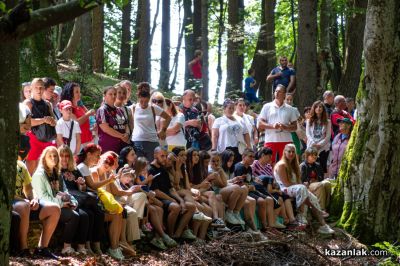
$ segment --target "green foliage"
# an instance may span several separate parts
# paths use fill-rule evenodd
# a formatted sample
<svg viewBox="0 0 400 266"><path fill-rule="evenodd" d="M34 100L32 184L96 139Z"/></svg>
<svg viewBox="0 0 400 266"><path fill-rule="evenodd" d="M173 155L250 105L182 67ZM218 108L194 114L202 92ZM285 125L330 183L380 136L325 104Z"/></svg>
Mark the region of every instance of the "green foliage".
<svg viewBox="0 0 400 266"><path fill-rule="evenodd" d="M276 51L277 57L282 56L287 56L289 59L294 49L294 37L292 28L291 13L291 8L289 0L281 0L277 2L275 16L275 31ZM298 16L298 12L297 7L295 4L294 16L295 20L296 29L297 31Z"/></svg>
<svg viewBox="0 0 400 266"><path fill-rule="evenodd" d="M104 51L105 59L104 63L105 73L107 76L118 77L121 40L122 22L121 23L122 14L121 10L114 4L109 4L111 5L105 7L104 25L105 29L104 44Z"/></svg>
<svg viewBox="0 0 400 266"><path fill-rule="evenodd" d="M259 29L261 24L261 1L249 1L249 4L245 8L244 15L245 27L245 33L244 44L242 48L242 52L244 55L244 69L250 68L254 55L257 43L259 33Z"/></svg>
<svg viewBox="0 0 400 266"><path fill-rule="evenodd" d="M1 12L5 12L6 10L6 5L4 1L0 1L0 10Z"/></svg>
<svg viewBox="0 0 400 266"><path fill-rule="evenodd" d="M386 241L382 242L380 242L373 245L372 246L388 252L391 256L383 261L378 265L383 265L387 266L398 265L400 264L400 245L398 245L392 244Z"/></svg>

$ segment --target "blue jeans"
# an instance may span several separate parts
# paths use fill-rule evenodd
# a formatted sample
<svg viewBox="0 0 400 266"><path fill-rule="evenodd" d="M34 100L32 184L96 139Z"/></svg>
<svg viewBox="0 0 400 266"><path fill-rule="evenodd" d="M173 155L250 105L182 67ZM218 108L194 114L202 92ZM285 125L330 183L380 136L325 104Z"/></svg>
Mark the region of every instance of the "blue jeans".
<svg viewBox="0 0 400 266"><path fill-rule="evenodd" d="M154 158L154 149L159 146L160 146L159 142L139 141L134 141L133 143L133 147L138 157L144 157L150 162L152 162Z"/></svg>
<svg viewBox="0 0 400 266"><path fill-rule="evenodd" d="M245 99L249 101L250 103L254 102L258 103L256 102L259 102L259 99L257 97L255 92L246 92L245 95Z"/></svg>

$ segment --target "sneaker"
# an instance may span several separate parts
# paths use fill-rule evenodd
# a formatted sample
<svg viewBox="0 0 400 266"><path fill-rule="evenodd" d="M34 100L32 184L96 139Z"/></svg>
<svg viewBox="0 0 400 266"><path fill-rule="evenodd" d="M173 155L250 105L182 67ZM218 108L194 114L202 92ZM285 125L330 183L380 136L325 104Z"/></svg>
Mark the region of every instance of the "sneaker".
<svg viewBox="0 0 400 266"><path fill-rule="evenodd" d="M276 221L274 225L272 227L279 229L285 229L286 227L286 226L277 221Z"/></svg>
<svg viewBox="0 0 400 266"><path fill-rule="evenodd" d="M164 244L164 242L160 239L162 238L158 238L154 237L150 242L152 245L161 250L166 250L167 248Z"/></svg>
<svg viewBox="0 0 400 266"><path fill-rule="evenodd" d="M195 240L197 238L192 232L190 229L187 229L182 233L181 238L182 238L190 240Z"/></svg>
<svg viewBox="0 0 400 266"><path fill-rule="evenodd" d="M113 248L109 248L107 252L111 257L117 260L122 260L124 259L124 255L123 257L122 252L119 248L111 249Z"/></svg>
<svg viewBox="0 0 400 266"><path fill-rule="evenodd" d="M330 228L328 224L326 224L324 225L319 227L318 232L318 233L325 234L334 234L335 232L334 230Z"/></svg>
<svg viewBox="0 0 400 266"><path fill-rule="evenodd" d="M294 222L290 222L287 226L288 231L289 230L298 231L304 231L306 229L306 225L298 223L297 221L292 221Z"/></svg>
<svg viewBox="0 0 400 266"><path fill-rule="evenodd" d="M69 246L70 247L63 248L61 252L63 254L61 255L72 256L77 255L77 253L73 248Z"/></svg>
<svg viewBox="0 0 400 266"><path fill-rule="evenodd" d="M216 236L216 233L214 229L213 231L213 229L209 227L207 231L207 237L209 240L213 240Z"/></svg>
<svg viewBox="0 0 400 266"><path fill-rule="evenodd" d="M226 227L224 221L222 220L223 219L217 218L213 220L211 224L212 228L213 227L221 228Z"/></svg>
<svg viewBox="0 0 400 266"><path fill-rule="evenodd" d="M232 230L225 226L223 227L216 228L217 231L220 232L229 232Z"/></svg>
<svg viewBox="0 0 400 266"><path fill-rule="evenodd" d="M58 260L59 258L59 257L55 255L46 247L47 248L36 248L34 252L34 255L42 257L47 258Z"/></svg>
<svg viewBox="0 0 400 266"><path fill-rule="evenodd" d="M162 242L168 247L170 248L175 247L177 246L177 242L166 234L162 237Z"/></svg>
<svg viewBox="0 0 400 266"><path fill-rule="evenodd" d="M296 220L301 224L307 225L308 223L306 215L301 213L298 213L297 217L296 215Z"/></svg>
<svg viewBox="0 0 400 266"><path fill-rule="evenodd" d="M245 225L245 221L241 218L240 212L235 212L233 213L235 217L239 223L239 224L244 225Z"/></svg>
<svg viewBox="0 0 400 266"><path fill-rule="evenodd" d="M89 251L85 248L78 248L77 251L80 255L88 255L89 253Z"/></svg>
<svg viewBox="0 0 400 266"><path fill-rule="evenodd" d="M242 223L236 218L236 217L232 211L227 211L225 217L226 222L230 224L237 225Z"/></svg>
<svg viewBox="0 0 400 266"><path fill-rule="evenodd" d="M202 212L197 212L195 213L194 213L192 218L194 219L192 220L204 221L208 221L208 222L212 221L212 218L208 216L207 216Z"/></svg>
<svg viewBox="0 0 400 266"><path fill-rule="evenodd" d="M328 218L329 217L329 213L328 213L325 211L321 211L321 214L323 218Z"/></svg>

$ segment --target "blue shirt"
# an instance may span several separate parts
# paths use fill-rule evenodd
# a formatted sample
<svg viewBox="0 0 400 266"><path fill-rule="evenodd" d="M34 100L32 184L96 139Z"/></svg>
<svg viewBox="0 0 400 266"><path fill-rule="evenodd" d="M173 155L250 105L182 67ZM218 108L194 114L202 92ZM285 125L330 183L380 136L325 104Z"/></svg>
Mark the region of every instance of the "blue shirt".
<svg viewBox="0 0 400 266"><path fill-rule="evenodd" d="M250 85L255 82L255 79L251 76L250 76L246 78L245 81L245 92L248 93L255 93L254 87L253 89Z"/></svg>
<svg viewBox="0 0 400 266"><path fill-rule="evenodd" d="M280 66L278 66L271 71L271 74L276 74L280 72L282 72L282 75L279 77L274 78L273 85L274 92L275 90L277 85L280 84L286 87L287 88L289 84L291 75L292 76L295 76L295 70L287 67L283 69L280 68Z"/></svg>

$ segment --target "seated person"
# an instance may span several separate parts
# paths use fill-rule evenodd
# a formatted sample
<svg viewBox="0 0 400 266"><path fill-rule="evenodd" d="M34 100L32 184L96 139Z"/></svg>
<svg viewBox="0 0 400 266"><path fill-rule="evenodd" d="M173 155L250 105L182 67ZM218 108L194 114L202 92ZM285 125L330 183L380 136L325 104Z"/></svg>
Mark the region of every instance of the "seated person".
<svg viewBox="0 0 400 266"><path fill-rule="evenodd" d="M35 250L34 254L36 255L53 259L59 259L48 248L49 242L57 226L60 215L60 210L59 206L53 203L42 201L34 197L32 185L31 183L32 179L23 161L26 157L29 151L29 142L20 142L17 165L16 186L15 194L13 202L13 212L16 212L20 216L19 231L19 246L21 250L18 256L21 257L27 257L31 256L28 246L27 240L30 221L39 220L42 222L42 230L38 246Z"/></svg>
<svg viewBox="0 0 400 266"><path fill-rule="evenodd" d="M180 197L173 187L170 181L169 175L165 168L167 157L167 151L158 146L154 151L154 159L150 165L148 173L149 172L153 177L150 189L155 191L156 197L162 201L164 205L164 211L168 212L167 225L167 230L169 235L174 238L183 238L193 240L197 239L190 230L186 228L192 218L195 211L195 205L184 201L184 199Z"/></svg>
<svg viewBox="0 0 400 266"><path fill-rule="evenodd" d="M311 192L318 198L321 209L323 211L322 215L326 218L330 215L325 211L328 205L330 200L331 190L331 184L328 180L324 180L324 172L320 164L316 162L318 156L318 152L315 148L311 147L305 150L305 161L300 164L301 178L303 183L308 189Z"/></svg>

